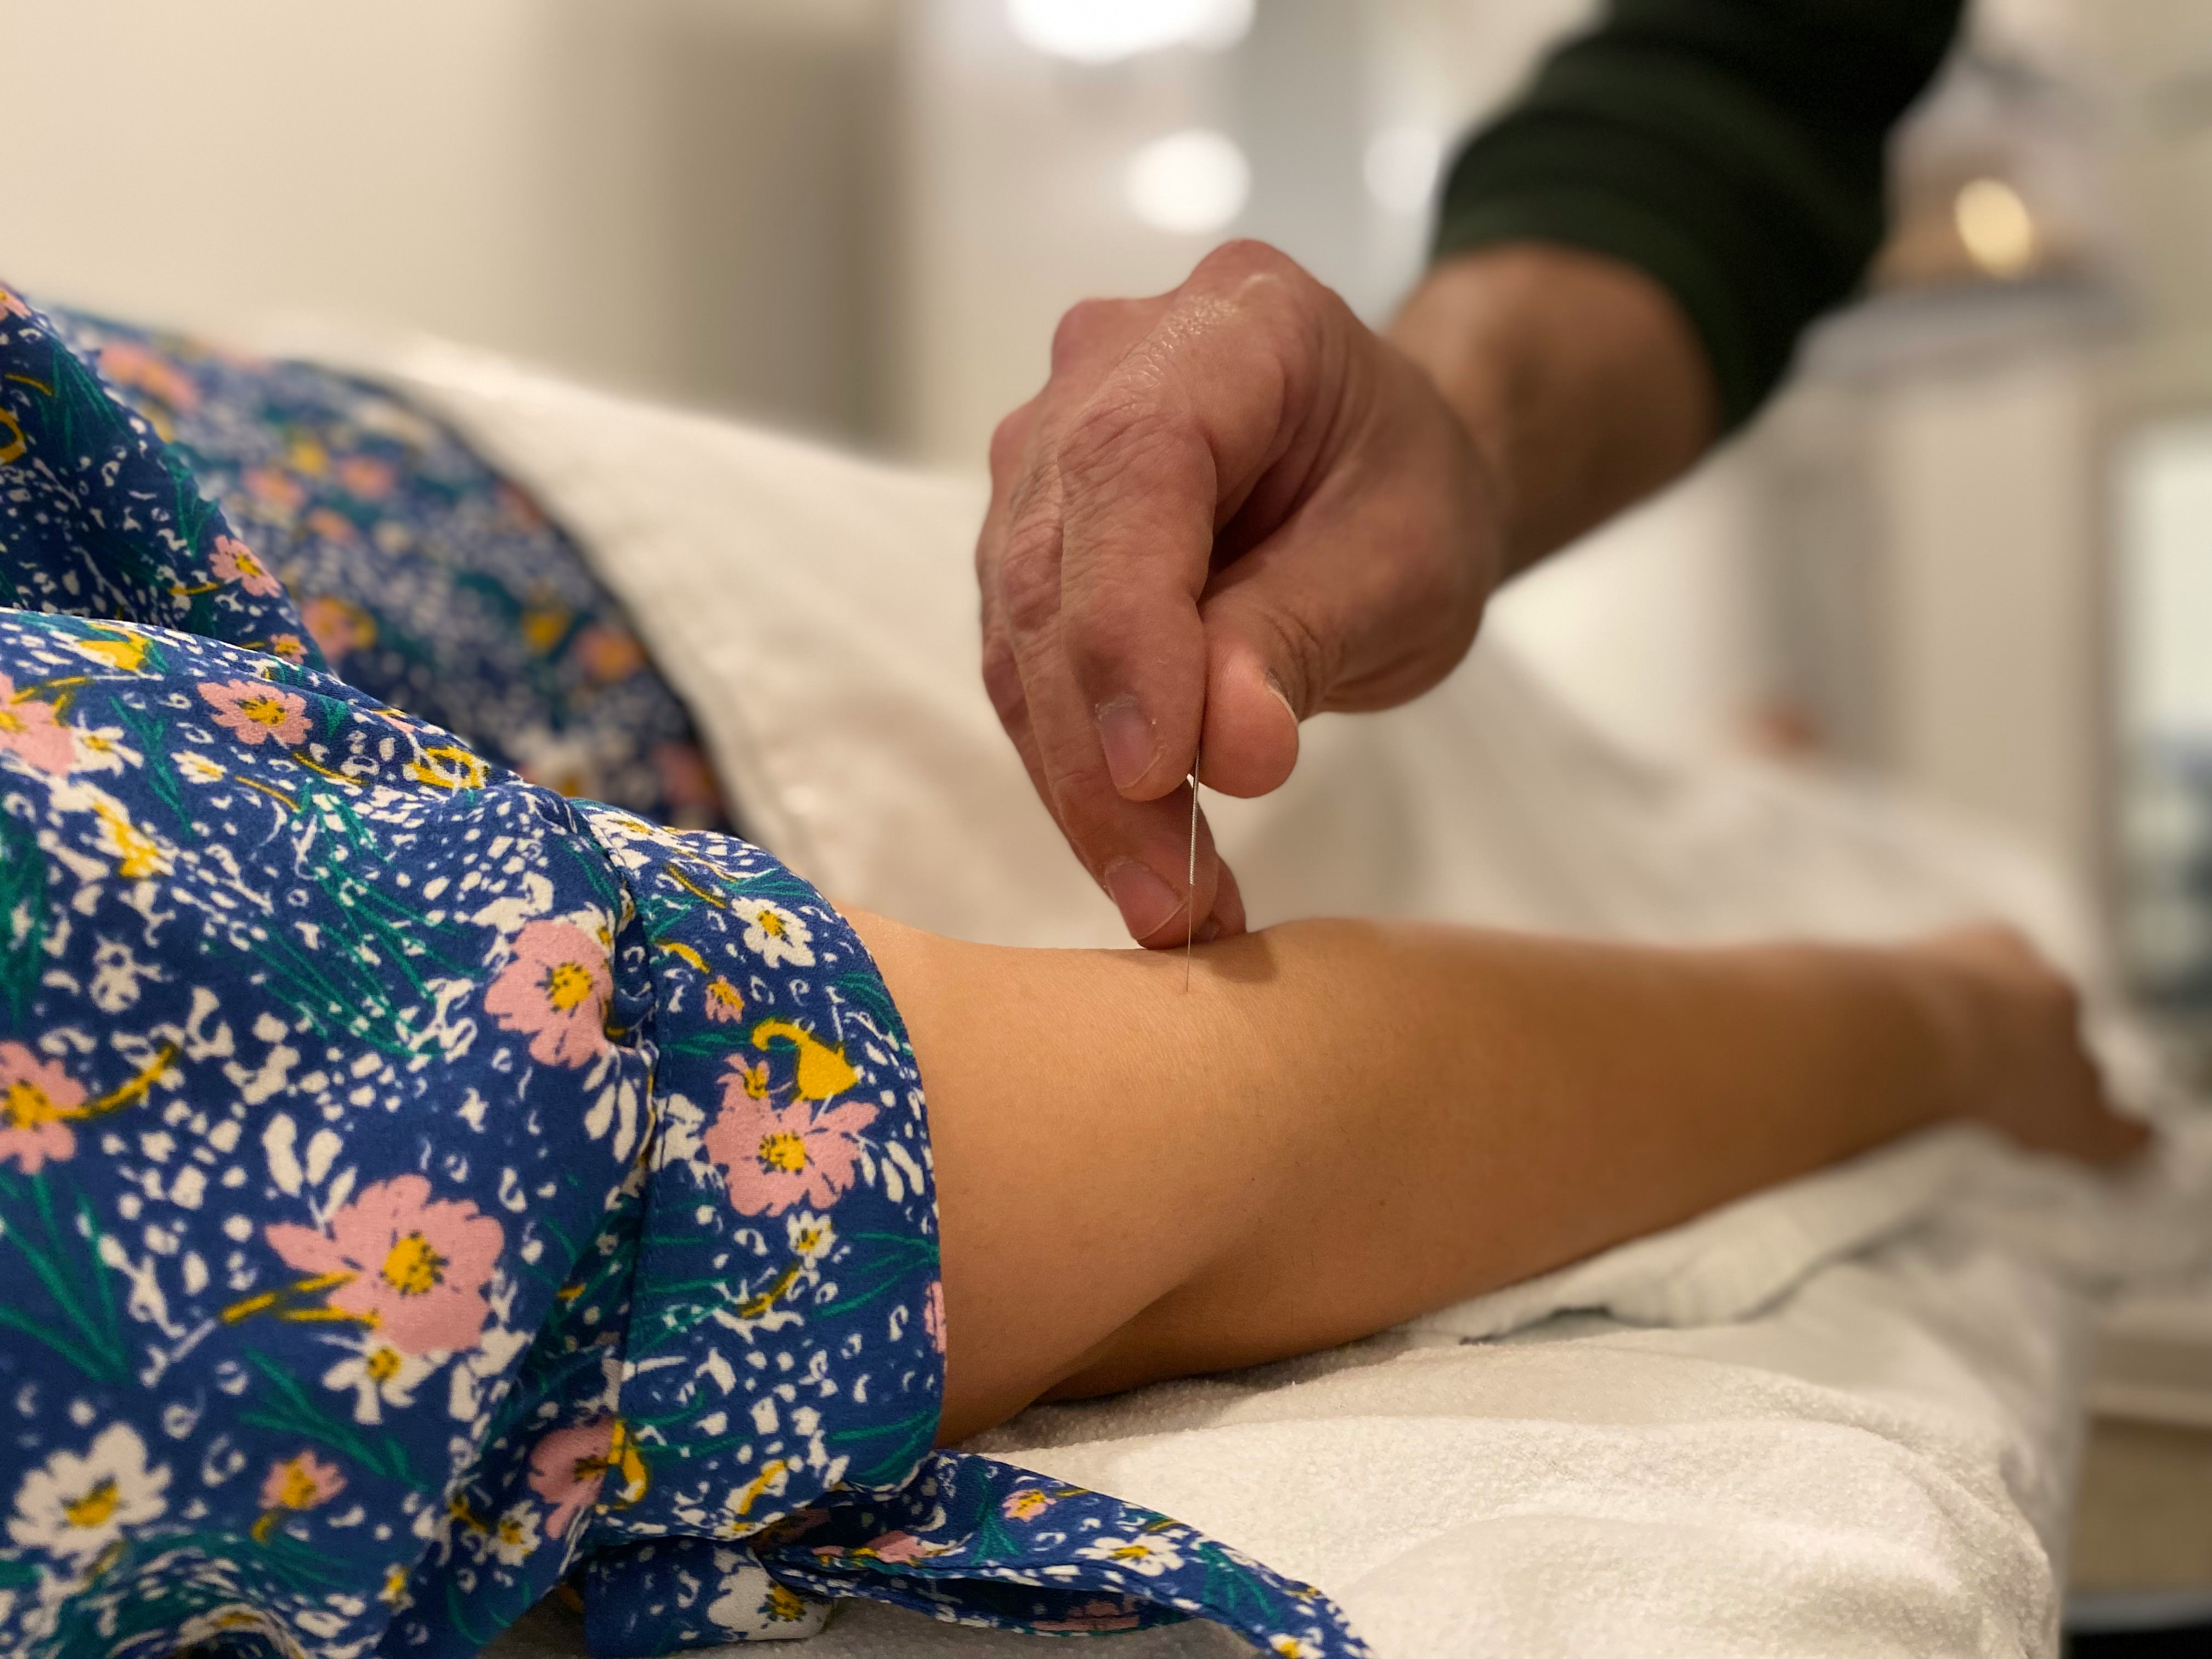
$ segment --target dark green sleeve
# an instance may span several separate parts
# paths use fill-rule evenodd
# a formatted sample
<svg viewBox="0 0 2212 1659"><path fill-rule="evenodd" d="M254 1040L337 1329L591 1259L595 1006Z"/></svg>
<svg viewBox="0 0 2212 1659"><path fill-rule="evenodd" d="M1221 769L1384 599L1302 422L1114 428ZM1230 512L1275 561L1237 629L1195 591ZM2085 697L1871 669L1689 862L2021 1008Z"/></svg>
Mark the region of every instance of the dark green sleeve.
<svg viewBox="0 0 2212 1659"><path fill-rule="evenodd" d="M1890 128L1931 78L1957 29L1962 0L1609 0L1602 22L1553 52L1516 103L1471 139L1451 169L1435 241L1438 256L1504 241L1536 239L1610 254L1644 270L1674 294L1703 341L1717 376L1728 427L1748 419L1784 373L1801 331L1854 289L1884 233L1884 149Z"/></svg>

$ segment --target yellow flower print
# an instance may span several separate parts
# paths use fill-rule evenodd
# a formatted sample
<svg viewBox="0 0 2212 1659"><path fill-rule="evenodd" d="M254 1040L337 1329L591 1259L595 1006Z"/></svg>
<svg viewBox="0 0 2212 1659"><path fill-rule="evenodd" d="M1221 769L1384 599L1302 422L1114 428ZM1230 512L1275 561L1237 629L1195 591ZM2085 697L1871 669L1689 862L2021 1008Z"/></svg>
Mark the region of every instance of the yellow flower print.
<svg viewBox="0 0 2212 1659"><path fill-rule="evenodd" d="M613 1492L603 1495L613 1507L632 1506L644 1498L650 1483L648 1469L625 1422L617 1418L612 1425L611 1443L605 1463L606 1470L616 1478Z"/></svg>
<svg viewBox="0 0 2212 1659"><path fill-rule="evenodd" d="M94 811L100 820L100 847L117 859L117 874L126 879L138 879L169 872L174 866L171 855L155 841L134 825L123 808L106 801L95 803Z"/></svg>
<svg viewBox="0 0 2212 1659"><path fill-rule="evenodd" d="M114 637L105 633L67 641L70 647L84 656L120 672L139 673L152 641L148 636L130 632Z"/></svg>
<svg viewBox="0 0 2212 1659"><path fill-rule="evenodd" d="M793 1623L805 1618L807 1612L806 1603L801 1596L781 1583L771 1583L761 1607L761 1612L769 1620Z"/></svg>
<svg viewBox="0 0 2212 1659"><path fill-rule="evenodd" d="M567 635L573 619L571 612L560 606L531 608L525 611L520 620L520 632L532 650L542 655L552 652Z"/></svg>
<svg viewBox="0 0 2212 1659"><path fill-rule="evenodd" d="M456 745L438 745L424 748L420 759L410 763L404 771L420 782L450 790L477 789L483 787L489 771L485 762L469 751Z"/></svg>
<svg viewBox="0 0 2212 1659"><path fill-rule="evenodd" d="M831 1048L792 1022L780 1019L763 1020L753 1031L750 1041L756 1048L767 1050L777 1038L790 1042L799 1049L796 1078L798 1097L808 1101L826 1101L851 1089L859 1080L859 1075L840 1048Z"/></svg>

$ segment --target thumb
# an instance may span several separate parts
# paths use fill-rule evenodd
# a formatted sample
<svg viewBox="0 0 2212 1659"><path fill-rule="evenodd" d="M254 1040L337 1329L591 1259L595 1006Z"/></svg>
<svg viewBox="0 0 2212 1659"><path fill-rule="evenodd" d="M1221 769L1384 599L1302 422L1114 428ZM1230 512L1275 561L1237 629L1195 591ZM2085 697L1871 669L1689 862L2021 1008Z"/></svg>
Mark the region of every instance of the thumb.
<svg viewBox="0 0 2212 1659"><path fill-rule="evenodd" d="M1236 586L1200 607L1207 640L1207 684L1201 750L1201 780L1207 787L1232 796L1255 797L1273 792L1289 779L1299 755L1301 721L1321 705L1328 687L1316 664L1323 652L1309 630L1272 601L1261 583Z"/></svg>
<svg viewBox="0 0 2212 1659"><path fill-rule="evenodd" d="M1243 797L1264 795L1280 787L1290 776L1298 756L1300 717L1267 652L1252 640L1226 636L1211 645L1200 764L1200 781L1224 794Z"/></svg>

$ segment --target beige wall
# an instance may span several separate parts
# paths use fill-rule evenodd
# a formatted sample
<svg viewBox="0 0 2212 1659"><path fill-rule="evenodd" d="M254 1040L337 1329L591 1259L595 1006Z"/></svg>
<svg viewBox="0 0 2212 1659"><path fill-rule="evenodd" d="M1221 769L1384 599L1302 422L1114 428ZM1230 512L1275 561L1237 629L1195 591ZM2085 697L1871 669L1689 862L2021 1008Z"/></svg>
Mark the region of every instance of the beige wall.
<svg viewBox="0 0 2212 1659"><path fill-rule="evenodd" d="M0 0L0 36L8 41L9 174L0 222L0 270L35 292L216 331L243 329L277 309L313 307L421 326L541 359L588 375L763 411L799 424L866 434L876 426L874 288L884 260L866 183L878 177L889 72L889 8L872 0L386 0L374 6L267 0Z"/></svg>

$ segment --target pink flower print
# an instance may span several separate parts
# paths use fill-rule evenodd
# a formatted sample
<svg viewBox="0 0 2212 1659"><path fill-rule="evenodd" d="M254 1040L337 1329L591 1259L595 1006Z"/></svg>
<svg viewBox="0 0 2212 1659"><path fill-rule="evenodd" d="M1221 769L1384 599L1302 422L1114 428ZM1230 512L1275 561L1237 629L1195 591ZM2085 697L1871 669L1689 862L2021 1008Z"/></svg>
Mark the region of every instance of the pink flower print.
<svg viewBox="0 0 2212 1659"><path fill-rule="evenodd" d="M742 993L726 977L718 975L709 981L703 994L704 1012L710 1022L726 1024L737 1022L742 1018L745 1005ZM765 1073L764 1062L761 1070Z"/></svg>
<svg viewBox="0 0 2212 1659"><path fill-rule="evenodd" d="M547 1536L562 1537L576 1516L595 1502L605 1476L615 1420L610 1418L586 1425L555 1431L539 1442L531 1453L529 1486L552 1507L544 1527Z"/></svg>
<svg viewBox="0 0 2212 1659"><path fill-rule="evenodd" d="M21 1042L0 1042L0 1164L13 1158L24 1175L37 1175L46 1160L63 1161L74 1155L76 1138L66 1119L84 1102L85 1091L56 1061L43 1060Z"/></svg>
<svg viewBox="0 0 2212 1659"><path fill-rule="evenodd" d="M502 1227L467 1201L432 1200L428 1179L410 1173L370 1186L333 1217L327 1232L293 1224L271 1223L264 1229L266 1241L291 1267L330 1282L328 1306L362 1320L396 1349L409 1353L468 1349L477 1344L489 1314L483 1291L503 1245Z"/></svg>
<svg viewBox="0 0 2212 1659"><path fill-rule="evenodd" d="M378 499L390 493L397 478L393 469L386 463L372 456L348 456L339 462L336 470L338 481L351 494L364 499Z"/></svg>
<svg viewBox="0 0 2212 1659"><path fill-rule="evenodd" d="M1041 1488L1029 1487L1012 1493L1001 1503L1000 1512L1006 1518L1024 1522L1031 1520L1051 1507L1056 1500L1053 1496Z"/></svg>
<svg viewBox="0 0 2212 1659"><path fill-rule="evenodd" d="M378 634L374 618L359 605L334 596L317 596L308 599L301 607L303 623L329 662L335 665L349 653L374 644Z"/></svg>
<svg viewBox="0 0 2212 1659"><path fill-rule="evenodd" d="M301 743L308 730L306 700L302 696L256 679L238 679L222 684L202 683L197 687L203 698L216 710L215 723L232 732L246 746L253 747L271 738L286 748Z"/></svg>
<svg viewBox="0 0 2212 1659"><path fill-rule="evenodd" d="M290 1459L271 1465L260 1488L259 1501L264 1510L307 1510L325 1504L342 1492L347 1484L343 1474L336 1464L320 1460L312 1451L303 1450Z"/></svg>
<svg viewBox="0 0 2212 1659"><path fill-rule="evenodd" d="M614 684L629 677L645 665L645 654L635 637L626 630L604 623L593 623L579 633L572 647L588 677L602 684Z"/></svg>
<svg viewBox="0 0 2212 1659"><path fill-rule="evenodd" d="M112 382L141 390L174 410L191 410L201 401L197 386L171 362L136 343L118 341L102 347L100 358L100 372Z"/></svg>
<svg viewBox="0 0 2212 1659"><path fill-rule="evenodd" d="M345 1488L346 1479L337 1465L318 1458L312 1451L303 1450L291 1458L271 1465L258 1492L262 1513L250 1531L256 1541L266 1542L278 1521L288 1512L302 1512L325 1504Z"/></svg>
<svg viewBox="0 0 2212 1659"><path fill-rule="evenodd" d="M57 775L67 775L75 757L75 745L70 729L58 720L52 706L18 695L9 677L0 672L0 751L10 752L27 763Z"/></svg>
<svg viewBox="0 0 2212 1659"><path fill-rule="evenodd" d="M0 313L27 320L31 315L30 308L13 292L3 286L0 286Z"/></svg>
<svg viewBox="0 0 2212 1659"><path fill-rule="evenodd" d="M726 1071L720 1110L702 1139L709 1157L725 1170L730 1200L739 1213L779 1215L799 1202L824 1210L853 1182L859 1150L856 1137L875 1121L877 1107L857 1100L821 1109L804 1099L781 1107L751 1088L752 1073L736 1060Z"/></svg>
<svg viewBox="0 0 2212 1659"><path fill-rule="evenodd" d="M945 1352L945 1323L943 1287L941 1279L933 1279L926 1296L923 1310L923 1323L925 1331L936 1352L941 1355Z"/></svg>
<svg viewBox="0 0 2212 1659"><path fill-rule="evenodd" d="M304 487L288 472L276 466L260 466L247 471L244 481L249 493L262 507L287 517L296 512L307 498Z"/></svg>
<svg viewBox="0 0 2212 1659"><path fill-rule="evenodd" d="M288 633L282 633L273 636L269 647L271 653L296 666L305 664L307 655L306 643L298 635Z"/></svg>
<svg viewBox="0 0 2212 1659"><path fill-rule="evenodd" d="M546 1537L562 1537L576 1516L596 1502L608 1472L613 1469L621 1483L616 1501L632 1504L645 1494L647 1471L620 1419L606 1416L582 1425L552 1431L538 1442L530 1455L530 1489L552 1506L544 1527Z"/></svg>
<svg viewBox="0 0 2212 1659"><path fill-rule="evenodd" d="M350 543L358 539L359 532L353 521L328 507L319 507L308 512L304 521L308 529L327 540L342 543Z"/></svg>
<svg viewBox="0 0 2212 1659"><path fill-rule="evenodd" d="M607 1044L604 1016L611 994L609 946L571 923L540 921L526 924L514 940L512 958L488 990L484 1005L502 1029L532 1033L529 1053L542 1064L580 1067L591 1062Z"/></svg>
<svg viewBox="0 0 2212 1659"><path fill-rule="evenodd" d="M283 592L283 584L264 565L244 542L227 535L218 535L211 562L213 572L223 582L235 581L249 593L262 596L274 596Z"/></svg>
<svg viewBox="0 0 2212 1659"><path fill-rule="evenodd" d="M943 1552L942 1547L932 1545L902 1529L883 1534L872 1540L855 1553L890 1565L907 1564Z"/></svg>

